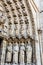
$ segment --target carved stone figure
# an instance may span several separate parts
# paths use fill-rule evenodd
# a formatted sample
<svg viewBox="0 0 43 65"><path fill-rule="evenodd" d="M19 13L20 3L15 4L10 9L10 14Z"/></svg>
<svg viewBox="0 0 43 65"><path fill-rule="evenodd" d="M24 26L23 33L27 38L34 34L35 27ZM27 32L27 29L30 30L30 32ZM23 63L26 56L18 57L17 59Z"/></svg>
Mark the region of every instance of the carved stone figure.
<svg viewBox="0 0 43 65"><path fill-rule="evenodd" d="M14 38L15 38L15 28L16 30L15 24L12 24L12 22L9 26L9 35Z"/></svg>
<svg viewBox="0 0 43 65"><path fill-rule="evenodd" d="M32 55L32 48L30 42L28 42L26 48L26 52L27 60L27 64L30 63L31 63Z"/></svg>
<svg viewBox="0 0 43 65"><path fill-rule="evenodd" d="M17 41L13 46L13 63L18 64L18 57L19 47Z"/></svg>
<svg viewBox="0 0 43 65"><path fill-rule="evenodd" d="M24 64L24 54L25 56L24 52L25 54L24 50L25 52L25 47L23 41L20 46L20 53L19 60L20 64L24 65L22 64Z"/></svg>
<svg viewBox="0 0 43 65"><path fill-rule="evenodd" d="M10 42L7 48L7 51L6 62L11 62L12 54L12 44Z"/></svg>

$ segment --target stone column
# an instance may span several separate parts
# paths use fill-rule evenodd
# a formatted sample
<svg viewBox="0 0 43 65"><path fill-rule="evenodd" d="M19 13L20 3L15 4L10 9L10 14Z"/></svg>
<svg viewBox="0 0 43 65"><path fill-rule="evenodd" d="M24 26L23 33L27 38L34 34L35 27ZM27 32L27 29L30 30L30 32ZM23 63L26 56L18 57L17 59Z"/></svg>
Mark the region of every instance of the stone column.
<svg viewBox="0 0 43 65"><path fill-rule="evenodd" d="M25 53L24 55L25 47L23 41L20 46L20 54L19 59L20 65L24 65L24 57Z"/></svg>
<svg viewBox="0 0 43 65"><path fill-rule="evenodd" d="M42 43L42 39L41 38L42 34L42 30L38 30L39 41L40 49L40 55L41 59L40 57L41 61L41 65L43 65L43 58L42 53L43 55L42 50L42 45L43 47Z"/></svg>
<svg viewBox="0 0 43 65"><path fill-rule="evenodd" d="M15 44L14 42L13 49L13 64L16 65L18 64L18 57L19 47L17 41Z"/></svg>
<svg viewBox="0 0 43 65"><path fill-rule="evenodd" d="M27 65L30 64L31 65L32 55L32 48L29 40L26 46L26 53L27 61Z"/></svg>
<svg viewBox="0 0 43 65"><path fill-rule="evenodd" d="M6 40L3 40L2 46L3 45L2 51L1 60L1 65L4 65L5 59L6 48L7 44Z"/></svg>
<svg viewBox="0 0 43 65"><path fill-rule="evenodd" d="M7 53L6 58L6 62L10 62L9 63L11 62L12 54L12 44L10 42L7 48Z"/></svg>

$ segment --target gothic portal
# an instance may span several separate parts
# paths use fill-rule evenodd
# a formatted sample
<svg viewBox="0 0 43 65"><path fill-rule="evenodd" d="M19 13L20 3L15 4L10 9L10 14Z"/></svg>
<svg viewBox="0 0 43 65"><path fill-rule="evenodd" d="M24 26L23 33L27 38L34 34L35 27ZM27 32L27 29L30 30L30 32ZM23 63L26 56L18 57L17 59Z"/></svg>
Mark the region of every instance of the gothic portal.
<svg viewBox="0 0 43 65"><path fill-rule="evenodd" d="M0 0L0 61L1 65L41 65L40 60L39 44L38 39L38 34L37 29L35 25L34 17L32 13L32 10L30 5L30 1L28 0Z"/></svg>

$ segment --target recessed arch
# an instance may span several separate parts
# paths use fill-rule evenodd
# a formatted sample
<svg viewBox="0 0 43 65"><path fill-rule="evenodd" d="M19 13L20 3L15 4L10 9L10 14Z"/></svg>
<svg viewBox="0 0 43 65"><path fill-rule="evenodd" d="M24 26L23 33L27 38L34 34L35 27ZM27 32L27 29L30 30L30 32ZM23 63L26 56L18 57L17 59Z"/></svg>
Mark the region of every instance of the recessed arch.
<svg viewBox="0 0 43 65"><path fill-rule="evenodd" d="M23 23L25 23L25 16L27 17L28 15L30 19L31 25L30 25L32 27L32 34L34 34L35 35L35 25L34 24L33 14L32 14L31 6L29 4L28 0L27 1L25 0L25 3L27 8L27 11L26 12L23 12L22 8L25 10L25 6L23 5L23 2L20 3L19 0L16 1L15 2L12 0L12 2L11 1L7 2L7 0L3 0L1 1L3 6L3 9L4 9L7 18L6 20L8 19L8 23L4 25L7 25L8 24L9 27L11 27L15 23L15 24L18 24L19 23L21 26L20 21ZM34 55L33 56L35 55L35 49L34 46L35 46L35 42L32 40L31 43L34 43L32 47L33 48L33 53L34 53ZM4 32L5 32L5 37L8 34L6 33L7 26L4 27L6 28ZM14 40L15 37L14 37L15 35L14 36L9 33L10 34L9 36L10 38L12 37L14 37L13 40ZM22 16L23 19L21 20L18 18ZM17 6L16 5L19 3L20 5L18 5L19 7L17 8ZM29 22L29 20L27 20L26 24L28 23L28 24L30 24L28 23ZM21 3L22 3L23 7L21 6ZM18 1L18 3L14 3ZM28 11L28 14L27 14L27 11ZM12 28L12 30L15 30ZM26 14L24 15L24 13ZM19 9L20 9L20 12ZM19 11L19 14L18 11ZM10 26L9 23L10 23ZM34 38L34 35L33 38ZM24 39L23 37L22 38ZM31 61L34 62L34 61ZM15 13L17 13L15 14ZM9 32L8 30L7 30ZM11 35L11 37L10 36ZM17 36L19 36L17 35ZM19 40L21 40L19 39ZM32 60L34 60L32 59ZM15 5L15 6L14 5ZM18 9L18 10L17 9ZM11 23L10 22L11 22ZM3 25L3 24L2 24ZM11 32L11 31L10 31ZM17 37L16 37L17 38ZM33 42L32 42L33 41ZM33 57L32 57L33 58ZM35 62L36 62L36 61Z"/></svg>

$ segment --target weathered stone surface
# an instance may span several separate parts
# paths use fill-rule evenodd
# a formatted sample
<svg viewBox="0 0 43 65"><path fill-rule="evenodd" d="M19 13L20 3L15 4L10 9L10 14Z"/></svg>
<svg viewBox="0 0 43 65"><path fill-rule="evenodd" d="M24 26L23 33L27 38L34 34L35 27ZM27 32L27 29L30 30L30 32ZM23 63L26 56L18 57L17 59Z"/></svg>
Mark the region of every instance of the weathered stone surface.
<svg viewBox="0 0 43 65"><path fill-rule="evenodd" d="M32 62L33 64L34 65L36 62L37 65L41 65L41 58L40 55L41 57L40 51L41 53L40 49L41 51L40 46L40 42L39 44L40 41L38 35L38 30L37 32L38 29L36 28L40 27L36 24L39 23L39 17L38 13L39 15L39 10L36 4L34 3L38 0L32 1L34 0L0 0L0 37L4 37L2 38L7 40L3 40L2 47L1 63L1 65L25 65L25 63L28 63L26 65L31 65ZM34 43L28 44L26 46L26 44L29 40L29 38L32 43L34 40ZM33 62L34 60L32 59L35 59L35 63ZM7 46L7 42L9 45ZM5 48L7 47L7 49ZM7 64L4 64L5 63Z"/></svg>

